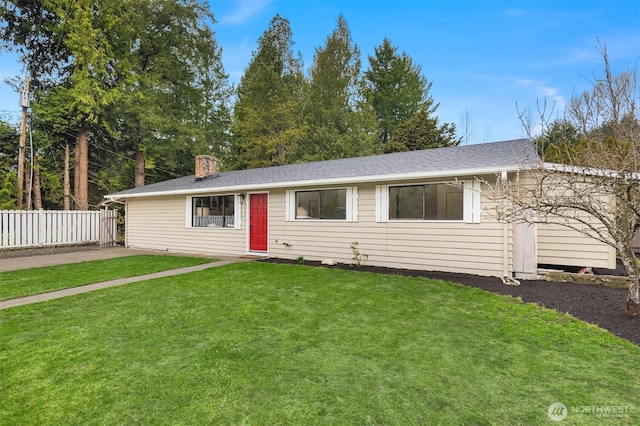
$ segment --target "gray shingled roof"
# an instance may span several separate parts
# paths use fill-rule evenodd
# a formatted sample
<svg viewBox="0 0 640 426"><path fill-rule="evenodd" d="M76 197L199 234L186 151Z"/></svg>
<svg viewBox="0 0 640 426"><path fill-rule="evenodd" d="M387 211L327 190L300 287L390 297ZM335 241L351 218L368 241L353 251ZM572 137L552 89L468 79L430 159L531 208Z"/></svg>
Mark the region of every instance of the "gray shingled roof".
<svg viewBox="0 0 640 426"><path fill-rule="evenodd" d="M194 175L161 182L112 194L107 198L125 198L136 195L190 191L201 192L208 189L221 190L228 188L266 188L291 183L317 182L325 180L352 179L356 181L364 177L386 176L396 174L417 174L451 176L451 172L486 170L501 170L507 168L518 168L524 163L539 160L532 143L525 139L507 141L379 155L263 168L223 172L218 176L196 181Z"/></svg>

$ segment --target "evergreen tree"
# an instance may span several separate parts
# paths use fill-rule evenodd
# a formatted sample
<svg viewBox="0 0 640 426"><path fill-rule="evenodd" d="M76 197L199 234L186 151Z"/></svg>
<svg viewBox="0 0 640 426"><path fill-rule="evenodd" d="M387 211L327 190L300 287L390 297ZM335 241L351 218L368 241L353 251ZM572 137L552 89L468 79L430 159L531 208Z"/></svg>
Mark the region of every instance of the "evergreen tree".
<svg viewBox="0 0 640 426"><path fill-rule="evenodd" d="M97 1L80 0L71 3L57 1L41 3L47 11L46 15L51 21L36 28L48 28L36 37L53 37L57 42L57 51L64 52L64 57L52 65L44 67L37 64L28 64L33 69L47 69L49 74L35 76L42 93L37 96L38 103L32 106L35 112L62 131L75 135L75 159L74 178L75 208L79 210L89 209L89 140L93 131L105 125L102 117L105 110L119 99L119 88L114 83L113 76L119 60L113 43L125 30L131 21L130 8L123 8L111 1ZM16 2L25 13L34 5ZM52 41L46 40L45 47ZM22 60L33 58L28 55Z"/></svg>
<svg viewBox="0 0 640 426"><path fill-rule="evenodd" d="M152 172L151 181L166 179L176 174L188 174L192 172L192 159L195 153L209 153L220 156L221 152L215 144L224 142L230 119L228 104L231 92L221 59L221 51L206 20L214 21L206 3L165 0L147 1L140 2L134 11L138 17L135 25L136 43L127 56L128 67L123 68L120 83L123 88L122 101L117 104L112 113L118 132L117 150L127 152L129 157L134 158L133 186L137 187L145 184L146 171ZM128 117L124 122L117 117Z"/></svg>
<svg viewBox="0 0 640 426"><path fill-rule="evenodd" d="M17 130L4 121L0 120L0 210L15 208L16 194L16 185L15 187L17 158L19 143L19 135Z"/></svg>
<svg viewBox="0 0 640 426"><path fill-rule="evenodd" d="M300 101L303 78L301 57L292 53L293 41L289 21L277 15L270 22L269 27L259 39L258 46L240 82L234 112L234 121L232 126L231 167L237 169L251 168L285 164L295 162L298 157L298 147L303 134L300 118Z"/></svg>
<svg viewBox="0 0 640 426"><path fill-rule="evenodd" d="M367 155L375 152L374 140L375 114L363 95L364 89L361 71L360 51L352 40L350 31L343 16L339 16L336 27L322 48L316 48L314 59L305 93L304 118L307 132L304 144L303 160L308 161L324 160Z"/></svg>
<svg viewBox="0 0 640 426"><path fill-rule="evenodd" d="M460 144L461 138L456 137L456 129L454 124L445 123L440 125L436 117L432 117L426 109L423 109L415 115L399 125L390 141L384 147L384 153L420 150L442 147L456 146Z"/></svg>
<svg viewBox="0 0 640 426"><path fill-rule="evenodd" d="M571 153L575 154L575 149L580 143L581 137L577 128L573 124L566 120L555 120L544 132L533 140L539 154L544 157L545 161L564 163L570 161Z"/></svg>
<svg viewBox="0 0 640 426"><path fill-rule="evenodd" d="M229 102L231 92L211 26L214 21L207 2L196 0L142 0L121 5L107 0L64 2L58 0L27 2L16 0L0 0L0 16L7 19L7 26L0 26L0 38L7 43L3 47L18 50L23 61L31 71L34 100L31 105L35 119L43 124L51 138L63 144L46 148L62 156L64 143L71 135L76 145L74 178L77 207L83 209L101 202L103 193L144 184L145 175L151 171L151 181L192 173L194 153L211 153L219 155L226 146L230 119ZM43 160L41 177L47 178L47 162ZM33 46L41 46L37 53L29 51Z"/></svg>
<svg viewBox="0 0 640 426"><path fill-rule="evenodd" d="M59 37L59 29L62 24L62 19L57 15L52 7L53 1L47 2L43 0L24 1L20 0L0 0L0 22L4 22L0 27L0 38L4 43L0 44L0 49L10 51L16 51L24 64L32 80L31 85L33 89L46 82L47 77L55 78L57 67L68 57L69 53Z"/></svg>
<svg viewBox="0 0 640 426"><path fill-rule="evenodd" d="M414 64L412 58L405 53L399 54L389 39L385 38L381 46L375 48L375 56L369 56L369 69L364 73L367 85L366 95L375 110L378 124L379 140L384 144L391 139L398 125L423 110L432 115L437 107L429 93L431 85L421 73L421 67Z"/></svg>

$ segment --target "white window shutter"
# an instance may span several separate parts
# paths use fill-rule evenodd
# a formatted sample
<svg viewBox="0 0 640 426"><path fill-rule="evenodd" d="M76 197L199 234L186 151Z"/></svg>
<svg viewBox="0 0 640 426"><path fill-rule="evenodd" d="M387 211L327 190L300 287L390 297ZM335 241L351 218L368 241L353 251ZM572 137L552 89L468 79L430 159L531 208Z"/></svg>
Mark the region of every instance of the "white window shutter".
<svg viewBox="0 0 640 426"><path fill-rule="evenodd" d="M294 219L295 215L292 216L292 209L293 211L292 205L295 205L295 201L291 198L295 197L295 192L291 190L286 190L285 193L285 221L290 221Z"/></svg>
<svg viewBox="0 0 640 426"><path fill-rule="evenodd" d="M473 223L473 214L474 208L473 201L474 203L473 194L473 186L472 181L465 180L463 183L463 218L464 222L469 223Z"/></svg>
<svg viewBox="0 0 640 426"><path fill-rule="evenodd" d="M185 224L187 228L191 227L192 225L193 218L192 217L194 213L193 210L193 197L187 196L186 199L186 222Z"/></svg>
<svg viewBox="0 0 640 426"><path fill-rule="evenodd" d="M375 213L376 217L376 222L388 222L388 208L389 210L388 201L388 185L376 185L375 205L376 205Z"/></svg>
<svg viewBox="0 0 640 426"><path fill-rule="evenodd" d="M464 181L464 221L467 223L481 223L481 193L482 189L480 181L473 179L475 180L468 180Z"/></svg>
<svg viewBox="0 0 640 426"><path fill-rule="evenodd" d="M482 188L482 183L477 179L473 181L473 194L474 200L473 207L474 205L473 217L473 223L481 223L481 218L482 208L481 204Z"/></svg>
<svg viewBox="0 0 640 426"><path fill-rule="evenodd" d="M234 228L236 229L241 229L242 207L241 194L237 193L234 197Z"/></svg>
<svg viewBox="0 0 640 426"><path fill-rule="evenodd" d="M359 195L357 186L352 186L354 187L347 188L347 203L346 220L352 222L358 222L358 199Z"/></svg>

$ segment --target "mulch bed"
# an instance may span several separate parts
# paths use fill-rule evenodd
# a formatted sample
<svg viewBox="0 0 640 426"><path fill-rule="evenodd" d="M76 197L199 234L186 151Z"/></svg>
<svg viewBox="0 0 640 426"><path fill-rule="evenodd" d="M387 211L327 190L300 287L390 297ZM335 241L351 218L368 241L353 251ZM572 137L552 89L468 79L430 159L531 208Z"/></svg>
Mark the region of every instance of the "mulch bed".
<svg viewBox="0 0 640 426"><path fill-rule="evenodd" d="M360 268L346 264L338 264L334 266L325 266L315 262L305 260L303 265L363 271L386 274L393 274L442 280L458 283L498 294L519 297L526 302L535 303L564 313L568 313L579 319L596 325L620 337L630 341L640 346L640 318L631 319L625 315L627 289L609 288L603 286L568 282L554 282L539 280L520 280L521 286L504 285L499 278L464 274L429 271L423 271L369 266L365 265ZM297 264L297 261L281 259L266 259L262 261L276 263Z"/></svg>

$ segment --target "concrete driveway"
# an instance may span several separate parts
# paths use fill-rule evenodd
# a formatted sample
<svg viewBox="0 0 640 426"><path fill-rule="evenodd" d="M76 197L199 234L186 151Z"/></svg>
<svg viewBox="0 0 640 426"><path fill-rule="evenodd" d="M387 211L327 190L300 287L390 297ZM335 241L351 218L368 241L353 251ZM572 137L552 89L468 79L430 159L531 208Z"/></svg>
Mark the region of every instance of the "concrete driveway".
<svg viewBox="0 0 640 426"><path fill-rule="evenodd" d="M73 247L66 250L49 254L40 254L43 252L48 253L47 249L22 250L11 252L6 252L0 251L0 272L15 270L82 262L143 254L170 255L181 255L198 257L198 255L178 253L171 253L164 251L153 251L136 249L121 247L108 247L100 248L96 246ZM232 260L224 256L216 256L214 257L222 260ZM214 256L201 256L204 257L212 257Z"/></svg>

